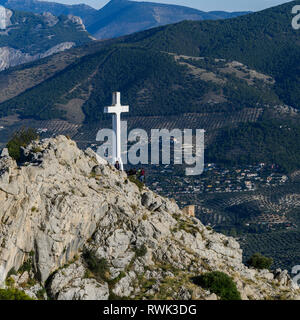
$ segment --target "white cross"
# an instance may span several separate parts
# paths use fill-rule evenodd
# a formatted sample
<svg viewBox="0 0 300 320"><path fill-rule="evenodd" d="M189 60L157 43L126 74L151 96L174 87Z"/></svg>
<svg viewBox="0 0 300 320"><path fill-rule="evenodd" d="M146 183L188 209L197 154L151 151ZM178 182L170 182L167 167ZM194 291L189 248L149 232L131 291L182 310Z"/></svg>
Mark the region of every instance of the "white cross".
<svg viewBox="0 0 300 320"><path fill-rule="evenodd" d="M112 106L105 107L104 109L104 113L112 113L113 115L112 123L114 134L115 132L113 143L113 158L112 160L114 164L118 161L120 165L120 169L123 170L123 164L121 156L121 113L124 112L129 112L129 106L122 106L121 103L120 96L120 92L113 92L112 99Z"/></svg>

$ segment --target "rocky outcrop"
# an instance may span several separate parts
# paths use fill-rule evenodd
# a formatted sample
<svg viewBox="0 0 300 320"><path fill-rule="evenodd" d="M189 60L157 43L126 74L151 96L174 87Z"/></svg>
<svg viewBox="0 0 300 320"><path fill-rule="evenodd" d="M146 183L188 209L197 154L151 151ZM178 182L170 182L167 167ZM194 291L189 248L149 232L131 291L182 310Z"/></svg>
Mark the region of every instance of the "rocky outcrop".
<svg viewBox="0 0 300 320"><path fill-rule="evenodd" d="M47 25L51 27L55 26L58 22L59 21L58 18L51 13L49 12L44 12L43 15L45 21Z"/></svg>
<svg viewBox="0 0 300 320"><path fill-rule="evenodd" d="M34 60L47 57L53 54L67 50L75 46L75 43L73 42L64 42L56 45L45 52L36 56L34 56Z"/></svg>
<svg viewBox="0 0 300 320"><path fill-rule="evenodd" d="M4 70L12 66L14 66L28 62L33 61L34 57L29 54L25 53L24 54L21 50L17 50L9 47L1 47L0 50L0 71Z"/></svg>
<svg viewBox="0 0 300 320"><path fill-rule="evenodd" d="M79 150L74 142L63 136L34 142L22 151L22 163L18 164L8 156L0 157L0 198L1 202L0 215L0 283L4 286L12 276L15 287L23 288L27 276L32 284L24 287L33 296L41 296L41 288L46 287L48 296L53 299L107 299L111 296L141 299L219 299L216 295L192 283L191 278L209 271L223 271L233 278L243 299L299 299L299 289L291 280L286 273L278 270L275 275L267 270L259 271L247 268L242 262L242 250L234 239L207 229L197 218L184 215L174 201L161 197L145 187L141 191L135 183L130 181L125 173L118 171L96 155L90 148L85 151ZM92 253L92 258L102 264L96 271L92 270L85 255L86 252ZM24 271L24 262L27 267L28 277Z"/></svg>
<svg viewBox="0 0 300 320"><path fill-rule="evenodd" d="M0 49L0 71L10 67L40 59L48 56L71 48L77 45L91 40L92 38L87 32L81 18L70 15L67 17L57 17L47 11L41 15L29 13L18 13L0 6L0 35L2 46ZM24 37L27 41L23 41Z"/></svg>
<svg viewBox="0 0 300 320"><path fill-rule="evenodd" d="M59 44L58 44L43 53L34 55L29 54L13 48L7 47L1 47L0 50L0 71L4 70L10 67L29 62L44 58L53 54L64 51L73 47L76 44L73 42L64 42Z"/></svg>
<svg viewBox="0 0 300 320"><path fill-rule="evenodd" d="M11 23L10 19L12 16L12 11L0 5L0 28L1 30L5 30Z"/></svg>
<svg viewBox="0 0 300 320"><path fill-rule="evenodd" d="M69 20L73 23L78 25L82 30L86 30L85 26L81 18L80 17L69 14L68 16L67 16Z"/></svg>
<svg viewBox="0 0 300 320"><path fill-rule="evenodd" d="M107 300L109 296L109 289L107 283L100 283L94 279L89 279L84 277L85 273L85 268L81 263L77 261L66 268L58 271L51 282L50 291L53 298L60 300Z"/></svg>

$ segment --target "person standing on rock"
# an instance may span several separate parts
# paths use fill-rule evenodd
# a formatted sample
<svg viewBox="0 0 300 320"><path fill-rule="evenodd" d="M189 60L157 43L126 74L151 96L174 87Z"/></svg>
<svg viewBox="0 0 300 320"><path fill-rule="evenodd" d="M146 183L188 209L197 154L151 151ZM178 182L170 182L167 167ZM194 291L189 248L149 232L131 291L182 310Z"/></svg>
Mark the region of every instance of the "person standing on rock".
<svg viewBox="0 0 300 320"><path fill-rule="evenodd" d="M142 168L140 172L139 179L140 181L144 183L145 179L145 170Z"/></svg>
<svg viewBox="0 0 300 320"><path fill-rule="evenodd" d="M114 166L116 166L114 167L118 170L120 170L120 165L118 161L116 161Z"/></svg>
<svg viewBox="0 0 300 320"><path fill-rule="evenodd" d="M136 177L139 179L140 179L141 173L141 169L139 168L136 173Z"/></svg>

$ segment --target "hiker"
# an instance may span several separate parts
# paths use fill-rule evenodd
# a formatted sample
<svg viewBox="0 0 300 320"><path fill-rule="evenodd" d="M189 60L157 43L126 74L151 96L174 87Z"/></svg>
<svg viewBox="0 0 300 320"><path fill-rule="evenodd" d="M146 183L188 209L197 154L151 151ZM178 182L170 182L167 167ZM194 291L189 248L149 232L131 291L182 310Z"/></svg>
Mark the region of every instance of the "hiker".
<svg viewBox="0 0 300 320"><path fill-rule="evenodd" d="M120 170L120 165L118 161L116 161L114 166L116 166L114 167L118 170Z"/></svg>
<svg viewBox="0 0 300 320"><path fill-rule="evenodd" d="M141 173L141 169L139 168L136 173L136 177L140 180Z"/></svg>
<svg viewBox="0 0 300 320"><path fill-rule="evenodd" d="M143 168L140 170L140 174L139 177L138 177L141 182L144 182L145 180L145 171Z"/></svg>

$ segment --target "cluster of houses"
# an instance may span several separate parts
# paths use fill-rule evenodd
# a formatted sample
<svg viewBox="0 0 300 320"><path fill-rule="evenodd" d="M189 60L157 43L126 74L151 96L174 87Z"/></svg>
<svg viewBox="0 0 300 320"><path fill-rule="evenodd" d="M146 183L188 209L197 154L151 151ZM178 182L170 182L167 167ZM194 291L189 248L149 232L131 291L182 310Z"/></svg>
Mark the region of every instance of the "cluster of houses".
<svg viewBox="0 0 300 320"><path fill-rule="evenodd" d="M167 190L169 194L174 196L174 193L186 194L195 193L221 193L242 192L253 191L260 187L277 186L284 184L288 181L287 175L280 173L276 165L267 165L264 163L260 163L256 165L250 165L242 167L223 168L213 163L207 163L205 167L203 174L199 176L177 176L173 174L171 177L172 168L169 166L160 167L159 170L160 177L159 181L155 180L151 181L150 186L158 192Z"/></svg>

